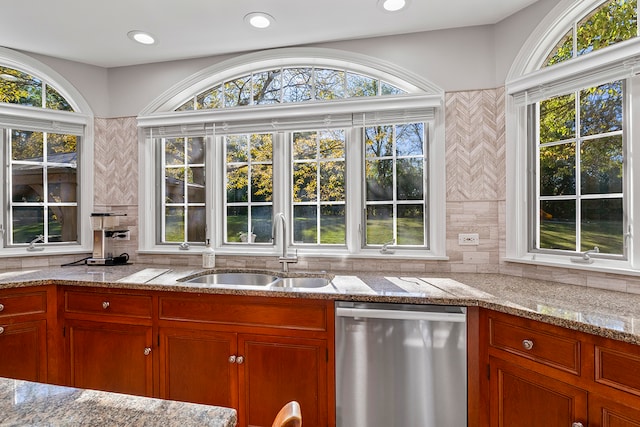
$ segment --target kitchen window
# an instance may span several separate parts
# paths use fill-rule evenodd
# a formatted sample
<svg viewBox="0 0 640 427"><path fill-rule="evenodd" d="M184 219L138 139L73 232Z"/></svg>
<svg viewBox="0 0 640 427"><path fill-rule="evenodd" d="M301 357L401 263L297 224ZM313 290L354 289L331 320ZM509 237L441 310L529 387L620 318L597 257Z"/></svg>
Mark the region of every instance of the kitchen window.
<svg viewBox="0 0 640 427"><path fill-rule="evenodd" d="M145 135L141 150L156 150L156 156L141 155L141 184L150 188L160 179L166 182L169 176L157 174L170 166L166 162L158 169L164 151L153 148L169 138L200 138L205 144L204 176L205 180L204 220L197 226L206 234L181 235L185 241L157 238L159 229L169 224L166 193L142 199L142 208L165 213L141 228L141 251L168 252L202 245L208 237L220 254L276 255L277 251L272 238L273 217L282 212L289 230L286 245L304 255L360 255L377 257L444 258L444 164L442 92L429 85L422 89L387 72L361 66L350 69L351 62L316 59L307 67L299 59L291 59L295 66L282 65L282 60L274 61L265 53L247 55L244 73L237 65L227 72L221 65L213 68L217 72L204 79L202 71L191 81L175 86L193 95L173 95L156 100L147 114L138 118ZM171 167L177 169L189 167L181 162ZM188 220L178 219L181 226ZM163 209L153 209L163 203Z"/></svg>
<svg viewBox="0 0 640 427"><path fill-rule="evenodd" d="M92 117L85 101L67 82L47 67L30 58L0 47L0 158L3 167L3 185L0 189L0 197L5 207L0 213L0 255L47 255L90 251L89 212L92 206L83 204L83 200L91 201L93 197L91 164L92 160Z"/></svg>
<svg viewBox="0 0 640 427"><path fill-rule="evenodd" d="M640 214L640 204L632 196L633 182L638 182L639 169L633 166L633 156L640 148L640 139L634 136L634 129L640 129L640 116L632 112L640 109L640 78L635 65L640 61L636 1L614 0L613 1L561 2L542 23L526 44L532 49L528 56L518 58L512 69L513 75L507 83L507 231L507 260L520 262L596 269L603 271L628 271L640 268L639 250L633 248L633 218Z"/></svg>

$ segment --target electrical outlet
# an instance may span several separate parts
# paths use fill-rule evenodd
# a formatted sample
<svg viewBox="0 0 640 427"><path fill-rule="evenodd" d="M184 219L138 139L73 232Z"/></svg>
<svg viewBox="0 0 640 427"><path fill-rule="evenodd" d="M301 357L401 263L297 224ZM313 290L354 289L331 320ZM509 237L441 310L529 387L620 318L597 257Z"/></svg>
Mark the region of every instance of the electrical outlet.
<svg viewBox="0 0 640 427"><path fill-rule="evenodd" d="M460 234L458 235L458 239L459 245L471 245L475 246L479 245L479 237L478 233L469 233L465 234Z"/></svg>

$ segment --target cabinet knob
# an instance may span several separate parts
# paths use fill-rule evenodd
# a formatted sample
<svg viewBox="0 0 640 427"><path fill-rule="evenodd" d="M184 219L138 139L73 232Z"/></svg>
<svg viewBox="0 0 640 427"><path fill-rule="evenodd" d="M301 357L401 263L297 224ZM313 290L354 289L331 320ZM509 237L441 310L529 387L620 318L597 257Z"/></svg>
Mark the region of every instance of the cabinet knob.
<svg viewBox="0 0 640 427"><path fill-rule="evenodd" d="M5 330L5 328L0 326L0 334L3 334Z"/></svg>
<svg viewBox="0 0 640 427"><path fill-rule="evenodd" d="M522 345L525 350L530 350L533 348L534 344L532 340L530 340L526 339L522 341ZM572 426L575 427L577 426Z"/></svg>
<svg viewBox="0 0 640 427"><path fill-rule="evenodd" d="M229 360L228 358L229 363L235 363L236 361L236 356L234 355L229 356Z"/></svg>
<svg viewBox="0 0 640 427"><path fill-rule="evenodd" d="M583 424L580 422L573 422L571 427L583 427Z"/></svg>
<svg viewBox="0 0 640 427"><path fill-rule="evenodd" d="M105 309L109 308L110 304L108 301L104 301L102 304L103 309Z"/></svg>
<svg viewBox="0 0 640 427"><path fill-rule="evenodd" d="M238 364L242 364L244 361L244 360L243 356L238 356L236 360L237 365Z"/></svg>
<svg viewBox="0 0 640 427"><path fill-rule="evenodd" d="M3 311L5 307L4 305L0 303L0 312L1 312Z"/></svg>
<svg viewBox="0 0 640 427"><path fill-rule="evenodd" d="M144 355L147 356L151 353L151 349L150 347L146 347L144 350Z"/></svg>

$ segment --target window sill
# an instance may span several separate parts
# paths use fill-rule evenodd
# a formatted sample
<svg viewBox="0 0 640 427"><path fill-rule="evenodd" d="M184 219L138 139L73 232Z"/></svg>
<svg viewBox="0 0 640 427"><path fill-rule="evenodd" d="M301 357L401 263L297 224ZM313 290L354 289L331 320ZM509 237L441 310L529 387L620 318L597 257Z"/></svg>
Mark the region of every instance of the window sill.
<svg viewBox="0 0 640 427"><path fill-rule="evenodd" d="M27 251L26 247L6 248L0 250L0 258L21 257L55 256L62 255L75 255L79 254L88 255L92 254L92 248L86 248L78 246L69 246L61 247L45 246L44 249L35 251Z"/></svg>
<svg viewBox="0 0 640 427"><path fill-rule="evenodd" d="M640 270L634 269L628 261L624 260L615 260L592 257L594 262L590 264L584 264L572 262L569 256L556 256L544 254L536 254L530 253L522 257L506 257L504 260L508 262L518 263L541 266L564 268L578 270L589 272L596 272L634 276L640 276Z"/></svg>

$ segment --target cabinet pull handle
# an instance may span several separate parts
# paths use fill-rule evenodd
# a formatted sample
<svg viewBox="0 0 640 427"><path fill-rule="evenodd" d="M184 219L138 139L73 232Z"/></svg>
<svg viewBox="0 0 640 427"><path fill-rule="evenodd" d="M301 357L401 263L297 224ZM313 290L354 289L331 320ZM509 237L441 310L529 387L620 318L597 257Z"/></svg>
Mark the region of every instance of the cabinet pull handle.
<svg viewBox="0 0 640 427"><path fill-rule="evenodd" d="M583 424L580 422L573 422L571 427L583 427Z"/></svg>
<svg viewBox="0 0 640 427"><path fill-rule="evenodd" d="M0 312L1 312L3 311L5 307L4 305L0 303Z"/></svg>
<svg viewBox="0 0 640 427"><path fill-rule="evenodd" d="M530 350L533 348L534 344L532 340L530 340L526 339L522 341L522 345L525 350ZM578 426L573 426L576 427Z"/></svg>
<svg viewBox="0 0 640 427"><path fill-rule="evenodd" d="M236 360L237 365L238 364L242 364L244 361L244 360L243 356L238 356Z"/></svg>
<svg viewBox="0 0 640 427"><path fill-rule="evenodd" d="M5 330L5 328L0 326L0 334L3 334Z"/></svg>
<svg viewBox="0 0 640 427"><path fill-rule="evenodd" d="M234 355L229 356L229 360L228 358L229 363L235 363L236 361L236 356Z"/></svg>
<svg viewBox="0 0 640 427"><path fill-rule="evenodd" d="M108 301L104 301L102 304L102 308L105 309L109 308L110 304Z"/></svg>
<svg viewBox="0 0 640 427"><path fill-rule="evenodd" d="M144 350L144 355L147 356L151 353L151 349L150 347L146 347Z"/></svg>

